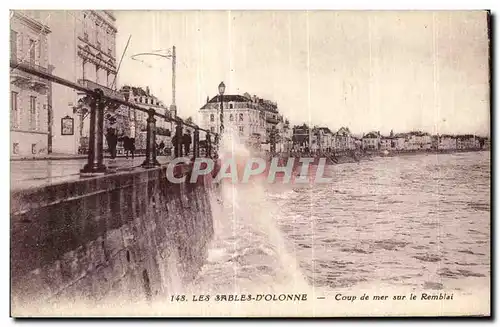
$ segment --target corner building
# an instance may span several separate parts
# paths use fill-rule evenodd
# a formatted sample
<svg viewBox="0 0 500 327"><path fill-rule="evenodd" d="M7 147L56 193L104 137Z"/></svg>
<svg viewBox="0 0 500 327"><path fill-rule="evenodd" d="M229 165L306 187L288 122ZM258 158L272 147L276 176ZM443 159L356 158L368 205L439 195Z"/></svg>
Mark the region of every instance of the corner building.
<svg viewBox="0 0 500 327"><path fill-rule="evenodd" d="M15 69L10 68L10 152L12 156L28 156L46 154L49 150L49 113L50 83L46 80ZM15 64L20 63L26 64L34 69L45 72L49 71L48 44L48 38L51 33L50 29L35 11L18 11L11 11L10 32L10 61Z"/></svg>

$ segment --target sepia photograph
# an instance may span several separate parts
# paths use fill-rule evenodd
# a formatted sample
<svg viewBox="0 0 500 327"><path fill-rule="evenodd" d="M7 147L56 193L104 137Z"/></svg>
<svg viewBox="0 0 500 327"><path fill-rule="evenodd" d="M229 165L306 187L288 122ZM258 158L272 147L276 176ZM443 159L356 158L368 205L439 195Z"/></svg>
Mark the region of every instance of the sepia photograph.
<svg viewBox="0 0 500 327"><path fill-rule="evenodd" d="M41 317L308 317L491 317L491 112L491 13L487 10L129 10L119 9L54 10L10 9L9 74L10 142L10 316L14 318Z"/></svg>

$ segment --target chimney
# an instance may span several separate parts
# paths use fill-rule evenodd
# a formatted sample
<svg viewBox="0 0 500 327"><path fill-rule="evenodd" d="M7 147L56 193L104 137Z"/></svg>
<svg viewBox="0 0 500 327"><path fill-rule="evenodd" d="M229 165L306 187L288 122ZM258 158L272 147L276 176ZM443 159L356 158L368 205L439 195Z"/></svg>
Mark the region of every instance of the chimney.
<svg viewBox="0 0 500 327"><path fill-rule="evenodd" d="M209 96L207 96L206 101L207 104L209 101Z"/></svg>

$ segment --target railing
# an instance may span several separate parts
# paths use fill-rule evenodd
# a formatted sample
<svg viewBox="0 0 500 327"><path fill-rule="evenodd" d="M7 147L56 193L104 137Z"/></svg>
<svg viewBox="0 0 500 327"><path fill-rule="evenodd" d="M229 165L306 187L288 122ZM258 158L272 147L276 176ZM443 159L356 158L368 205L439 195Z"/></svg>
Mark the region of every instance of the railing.
<svg viewBox="0 0 500 327"><path fill-rule="evenodd" d="M200 157L200 132L205 132L205 156L210 157L217 156L212 145L212 135L217 143L218 135L193 124L188 123L184 121L179 117L173 117L158 113L152 108L146 109L134 103L126 101L121 95L112 90L88 81L85 83L76 83L48 73L40 69L35 69L28 64L11 61L10 67L30 74L71 88L84 93L91 97L90 106L90 127L87 158L87 163L81 171L81 175L90 175L106 173L108 170L103 161L104 111L106 107L111 106L123 105L128 107L148 114L146 129L146 157L141 166L145 168L152 168L160 165L157 159L156 132L156 116L167 121L176 123L174 138L177 140L182 140L182 130L183 126L194 129L194 133L192 141L192 158ZM174 157L182 157L182 142L174 142Z"/></svg>

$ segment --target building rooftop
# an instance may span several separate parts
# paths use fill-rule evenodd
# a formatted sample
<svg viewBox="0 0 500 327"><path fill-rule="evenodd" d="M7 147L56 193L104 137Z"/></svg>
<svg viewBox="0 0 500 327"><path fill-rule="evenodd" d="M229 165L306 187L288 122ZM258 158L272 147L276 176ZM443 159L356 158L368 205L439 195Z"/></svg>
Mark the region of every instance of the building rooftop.
<svg viewBox="0 0 500 327"><path fill-rule="evenodd" d="M363 138L376 138L380 137L380 134L376 132L369 132L371 133L367 133L366 136L365 134Z"/></svg>
<svg viewBox="0 0 500 327"><path fill-rule="evenodd" d="M235 95L229 94L223 96L224 102L232 102L247 103L251 103L261 106L260 110L265 110L277 113L278 112L277 108L277 104L267 100L261 99L256 97L252 98L240 95ZM212 104L220 102L220 96L216 95L200 108L202 110L208 108L207 104Z"/></svg>

